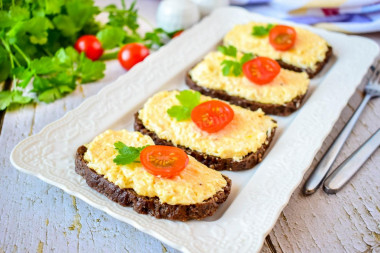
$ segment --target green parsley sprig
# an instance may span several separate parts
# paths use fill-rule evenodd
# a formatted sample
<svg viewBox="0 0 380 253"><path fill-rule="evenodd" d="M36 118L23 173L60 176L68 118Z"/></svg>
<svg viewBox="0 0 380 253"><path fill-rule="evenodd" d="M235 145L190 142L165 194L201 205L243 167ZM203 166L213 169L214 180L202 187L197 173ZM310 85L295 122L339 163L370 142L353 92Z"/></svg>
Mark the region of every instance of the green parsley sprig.
<svg viewBox="0 0 380 253"><path fill-rule="evenodd" d="M118 141L119 142L114 143L114 147L119 153L114 159L113 161L118 165L124 165L129 164L134 162L138 162L140 161L136 161L139 157L142 150L148 146L150 145L148 145L141 147L136 147L128 146L122 142Z"/></svg>
<svg viewBox="0 0 380 253"><path fill-rule="evenodd" d="M116 58L117 54L116 49L127 43L136 42L142 43L151 48L157 48L163 45L166 39L172 35L158 28L142 35L137 32L139 27L138 20L139 16L135 0L129 7L125 5L125 0L121 0L122 9L113 4L102 9L96 6L93 0L54 0L44 1L0 0L0 83L8 79L13 79L12 90L0 91L0 111L12 105L26 104L32 102L52 102L75 90L77 85L95 81L104 77L105 64L101 61L92 62L83 55L79 55L72 47L79 37L86 34L96 35L101 42L103 49L113 51L105 54L103 60ZM105 25L98 22L94 18L101 12L108 14L108 21Z"/></svg>
<svg viewBox="0 0 380 253"><path fill-rule="evenodd" d="M242 72L242 67L244 63L254 58L252 53L244 53L242 57L238 60L237 53L237 49L233 46L229 45L231 46L219 46L217 50L227 56L233 57L235 59L231 60L223 60L221 63L222 68L222 72L224 76L240 76Z"/></svg>
<svg viewBox="0 0 380 253"><path fill-rule="evenodd" d="M252 34L254 36L261 37L269 34L270 30L275 26L273 24L269 24L266 26L253 26L252 31L251 35Z"/></svg>
<svg viewBox="0 0 380 253"><path fill-rule="evenodd" d="M191 118L191 112L195 106L196 107L200 102L200 93L196 91L184 90L179 93L176 97L180 103L180 105L177 105L173 106L167 110L167 112L171 117L176 119L178 121L182 121Z"/></svg>

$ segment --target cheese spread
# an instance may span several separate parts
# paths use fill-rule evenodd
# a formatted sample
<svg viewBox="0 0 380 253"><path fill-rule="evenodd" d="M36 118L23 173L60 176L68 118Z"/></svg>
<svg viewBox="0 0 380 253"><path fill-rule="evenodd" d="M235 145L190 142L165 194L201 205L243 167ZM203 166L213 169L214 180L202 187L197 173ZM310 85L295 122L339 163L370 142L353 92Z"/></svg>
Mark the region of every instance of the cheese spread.
<svg viewBox="0 0 380 253"><path fill-rule="evenodd" d="M93 141L86 145L87 149L84 158L89 168L93 169L97 173L104 176L107 180L122 188L130 188L140 195L150 197L158 197L161 203L165 203L173 205L181 204L186 205L199 203L211 197L226 186L227 182L218 171L213 170L200 163L190 156L188 164L180 174L170 179L158 177L151 174L144 169L140 162L136 162L125 165L117 165L112 160L117 156L118 152L114 147L114 143L120 141L128 146L141 147L147 145L154 145L153 141L149 136L145 136L138 132L129 132L125 130L118 131L108 130L96 137Z"/></svg>
<svg viewBox="0 0 380 253"><path fill-rule="evenodd" d="M315 70L317 62L323 62L328 50L328 45L326 41L316 34L304 29L298 27L294 27L297 34L296 40L294 45L289 51L277 51L270 45L268 35L264 36L255 36L251 35L254 26L267 26L267 23L261 23L252 22L240 25L236 25L233 29L228 32L224 38L224 45L233 45L240 51L248 53L249 52L256 54L260 56L265 56L273 59L285 61L284 62L300 68Z"/></svg>
<svg viewBox="0 0 380 253"><path fill-rule="evenodd" d="M179 145L187 147L193 150L225 159L230 157L235 161L241 161L243 157L252 152L256 152L265 142L267 137L271 134L271 130L277 126L273 119L263 113L260 109L254 112L237 106L231 105L234 112L234 118L227 126L218 132L210 134L199 129L191 120L178 121L168 115L167 110L174 105L180 105L176 97L179 91L162 91L150 98L139 112L139 118L147 129L156 133L159 138L170 141L175 145ZM201 96L201 103L212 99L206 96Z"/></svg>
<svg viewBox="0 0 380 253"><path fill-rule="evenodd" d="M283 69L280 72L270 83L263 85L258 85L252 82L242 74L239 76L223 76L221 63L225 60L234 60L234 58L225 55L220 52L210 52L205 58L192 69L189 73L192 79L196 84L210 89L221 90L232 96L237 96L252 101L268 104L272 104L281 105L291 101L298 96L304 95L307 91L310 82L306 73L302 72L300 73ZM239 52L238 56L239 58L243 55Z"/></svg>

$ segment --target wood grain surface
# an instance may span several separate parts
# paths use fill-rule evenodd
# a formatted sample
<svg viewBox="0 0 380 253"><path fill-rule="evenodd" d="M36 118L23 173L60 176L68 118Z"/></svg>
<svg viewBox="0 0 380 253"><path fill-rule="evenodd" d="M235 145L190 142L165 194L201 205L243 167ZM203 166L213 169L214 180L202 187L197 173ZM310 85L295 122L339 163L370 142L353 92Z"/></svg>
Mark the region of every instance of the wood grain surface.
<svg viewBox="0 0 380 253"><path fill-rule="evenodd" d="M61 117L68 111L76 107L86 98L91 96L125 72L119 66L117 61L109 61L107 65L106 77L95 84L86 85L79 88L72 94L51 104L45 104L25 106L17 110L8 110L4 116L0 138L0 166L2 175L0 179L0 252L158 252L169 252L173 253L178 251L127 224L115 219L68 194L34 177L17 171L10 163L10 152L16 144L28 136L38 133L43 127ZM365 164L361 170L345 188L335 195L327 195L321 190L311 196L306 197L301 194L302 183L293 194L287 206L283 211L273 229L266 239L261 252L380 252L380 150L377 150ZM373 99L368 105L344 147L335 164L342 162L354 149L380 127L380 99ZM352 98L334 128L322 147L313 164L317 161L361 101L362 95L360 89ZM139 1L140 13L153 22L158 1ZM365 35L371 37L380 43L380 34ZM104 5L111 1L97 1Z"/></svg>

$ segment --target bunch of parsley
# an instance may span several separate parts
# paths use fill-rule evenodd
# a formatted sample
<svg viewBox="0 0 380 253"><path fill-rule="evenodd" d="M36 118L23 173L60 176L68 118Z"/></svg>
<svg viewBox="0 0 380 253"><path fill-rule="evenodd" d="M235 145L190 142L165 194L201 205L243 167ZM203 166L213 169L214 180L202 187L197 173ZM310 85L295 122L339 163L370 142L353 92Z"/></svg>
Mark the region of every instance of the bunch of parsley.
<svg viewBox="0 0 380 253"><path fill-rule="evenodd" d="M143 43L149 47L158 47L162 45L164 35L171 36L161 29L155 29L143 35L138 34L138 13L134 2L127 8L123 0L121 10L114 5L110 5L101 10L92 0L51 0L47 1L35 0L0 0L0 83L6 80L12 80L12 89L0 92L0 111L12 105L24 104L32 102L52 102L75 90L76 86L101 79L104 75L105 65L102 61L92 61L86 58L84 54L78 54L72 47L79 37L86 34L96 35L106 50L117 48L127 43L134 42ZM105 24L100 24L94 18L101 12L107 12L110 20Z"/></svg>

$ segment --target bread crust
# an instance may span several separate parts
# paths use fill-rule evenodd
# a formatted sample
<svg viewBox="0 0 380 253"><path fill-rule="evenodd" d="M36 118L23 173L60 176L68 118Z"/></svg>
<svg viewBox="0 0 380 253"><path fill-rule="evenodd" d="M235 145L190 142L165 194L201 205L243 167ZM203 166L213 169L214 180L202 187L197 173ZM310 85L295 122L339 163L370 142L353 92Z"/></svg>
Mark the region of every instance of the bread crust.
<svg viewBox="0 0 380 253"><path fill-rule="evenodd" d="M109 181L102 175L97 174L96 172L87 166L87 163L84 159L84 155L87 150L86 146L80 146L77 150L75 161L75 171L84 178L89 186L100 193L105 195L111 200L123 206L132 207L137 213L150 215L156 218L183 221L195 219L199 220L213 215L217 209L227 198L231 190L231 180L227 177L223 175L224 179L227 181L227 185L220 191L210 198L200 203L188 205L172 205L160 202L158 197L149 197L138 195L132 188L122 189L113 183Z"/></svg>
<svg viewBox="0 0 380 253"><path fill-rule="evenodd" d="M331 57L333 53L332 47L328 45L328 49L325 55L325 56L324 60L316 63L316 66L314 70L313 70L309 68L305 69L303 68L297 67L288 63L284 62L281 60L276 60L282 68L283 68L297 72L305 72L308 74L309 78L312 78L318 74L323 68L329 60Z"/></svg>
<svg viewBox="0 0 380 253"><path fill-rule="evenodd" d="M189 74L187 74L186 79L186 83L188 87L199 92L204 95L223 100L235 105L248 109L255 111L260 108L267 114L277 115L282 116L286 116L297 110L301 105L304 98L307 92L304 94L296 97L291 101L284 104L266 104L246 99L238 96L234 96L230 95L224 90L210 89L199 85L193 80Z"/></svg>
<svg viewBox="0 0 380 253"><path fill-rule="evenodd" d="M256 152L252 152L243 157L242 161L235 161L231 158L224 159L219 157L196 151L184 146L178 145L177 146L196 159L208 167L219 171L221 170L238 171L250 169L257 164L262 161L265 152L269 146L272 140L275 133L276 128L273 128L271 132L270 136L268 136L263 144ZM156 133L146 128L143 123L139 118L137 112L135 116L134 130L142 133L151 137L156 145L176 146L172 142L168 140L160 139Z"/></svg>

